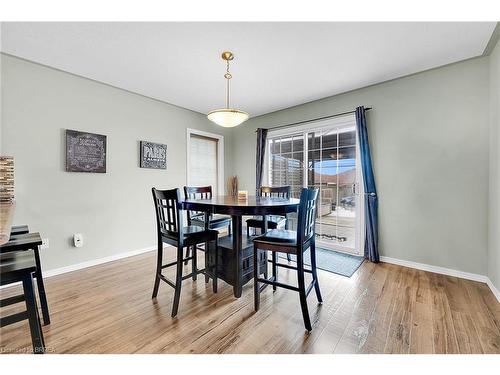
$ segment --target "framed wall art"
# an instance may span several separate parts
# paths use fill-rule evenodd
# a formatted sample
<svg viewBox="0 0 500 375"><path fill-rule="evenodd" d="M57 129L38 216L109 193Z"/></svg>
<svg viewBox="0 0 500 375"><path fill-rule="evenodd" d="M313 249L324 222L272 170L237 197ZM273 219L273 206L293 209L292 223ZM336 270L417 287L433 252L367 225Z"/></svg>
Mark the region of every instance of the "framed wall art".
<svg viewBox="0 0 500 375"><path fill-rule="evenodd" d="M144 141L140 141L140 167L143 168L162 169L166 169L167 165L166 156L167 158L167 145L163 144L156 143Z"/></svg>
<svg viewBox="0 0 500 375"><path fill-rule="evenodd" d="M105 173L106 173L106 152L107 140L105 135L96 134L72 130L66 129L66 171L71 172Z"/></svg>

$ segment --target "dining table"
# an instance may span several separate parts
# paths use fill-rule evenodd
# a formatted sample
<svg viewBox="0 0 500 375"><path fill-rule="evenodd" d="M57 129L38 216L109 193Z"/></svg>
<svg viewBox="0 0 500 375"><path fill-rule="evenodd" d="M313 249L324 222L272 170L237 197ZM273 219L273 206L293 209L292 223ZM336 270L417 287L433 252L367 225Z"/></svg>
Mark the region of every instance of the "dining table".
<svg viewBox="0 0 500 375"><path fill-rule="evenodd" d="M231 235L219 236L217 249L208 247L206 251L209 251L208 258L209 263L206 267L213 267L216 255L218 258L217 277L233 286L233 293L236 298L241 297L243 286L253 278L253 246L252 237L243 234L243 216L263 216L264 231L267 231L267 215L275 215L286 216L297 211L301 200L294 198L263 197L255 196L249 196L245 199L227 195L225 196L214 196L210 199L185 199L182 203L185 210L205 212L205 227L208 228L210 214L230 215L232 219L232 228ZM261 269L267 269L267 254L263 253L259 261Z"/></svg>

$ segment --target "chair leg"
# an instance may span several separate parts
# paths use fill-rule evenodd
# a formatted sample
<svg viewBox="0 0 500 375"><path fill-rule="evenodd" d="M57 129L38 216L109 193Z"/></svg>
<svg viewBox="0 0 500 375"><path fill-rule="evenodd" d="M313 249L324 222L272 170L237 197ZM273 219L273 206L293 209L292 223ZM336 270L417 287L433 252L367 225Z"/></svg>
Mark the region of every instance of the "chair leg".
<svg viewBox="0 0 500 375"><path fill-rule="evenodd" d="M192 280L195 281L197 280L197 249L196 245L193 245L192 250L193 257L192 262L192 271L193 275L192 276Z"/></svg>
<svg viewBox="0 0 500 375"><path fill-rule="evenodd" d="M317 274L316 259L316 255L315 242L313 241L310 246L311 264L312 274L314 282L314 286L318 302L321 303L323 302L320 290L318 277Z"/></svg>
<svg viewBox="0 0 500 375"><path fill-rule="evenodd" d="M190 255L190 250L191 250L189 246L186 249L186 256L184 257L188 258ZM188 260L187 259L184 261L184 265L187 265L188 264Z"/></svg>
<svg viewBox="0 0 500 375"><path fill-rule="evenodd" d="M258 245L254 244L253 258L254 276L254 307L255 311L258 311L260 307L260 296L258 279L259 275L259 271L258 252L257 246Z"/></svg>
<svg viewBox="0 0 500 375"><path fill-rule="evenodd" d="M217 268L218 270L218 242L219 241L215 240L215 262L213 273L213 293L217 293L218 285Z"/></svg>
<svg viewBox="0 0 500 375"><path fill-rule="evenodd" d="M246 231L247 233L247 237L250 237L250 227L247 223Z"/></svg>
<svg viewBox="0 0 500 375"><path fill-rule="evenodd" d="M178 310L181 291L182 282L182 278L183 262L182 264L183 248L179 246L177 253L177 266L176 279L174 297L172 311L171 316L174 317L177 315Z"/></svg>
<svg viewBox="0 0 500 375"><path fill-rule="evenodd" d="M276 264L277 260L277 256L276 252L272 251L272 275L274 279L275 282L278 281L278 268ZM273 291L276 291L277 288L276 285L273 285Z"/></svg>
<svg viewBox="0 0 500 375"><path fill-rule="evenodd" d="M208 270L209 260L209 250L210 252L209 244L207 241L205 244L205 283L207 284L209 281L209 276L207 270Z"/></svg>
<svg viewBox="0 0 500 375"><path fill-rule="evenodd" d="M160 281L160 276L162 269L162 264L163 248L163 244L160 240L158 244L157 265L157 270L156 268L154 287L153 289L152 298L156 298L157 297Z"/></svg>
<svg viewBox="0 0 500 375"><path fill-rule="evenodd" d="M305 285L304 268L303 259L297 259L297 274L299 291L299 295L302 313L305 327L307 331L311 331L312 329L308 310L307 301L306 289Z"/></svg>
<svg viewBox="0 0 500 375"><path fill-rule="evenodd" d="M231 236L231 223L229 223L228 228L228 235Z"/></svg>
<svg viewBox="0 0 500 375"><path fill-rule="evenodd" d="M35 275L37 284L38 292L40 298L40 302L43 318L44 325L50 324L50 317L49 313L47 300L44 285L43 278L41 269L41 265L38 247L32 250L34 250L35 259L37 270L35 271Z"/></svg>
<svg viewBox="0 0 500 375"><path fill-rule="evenodd" d="M285 230L288 230L289 228L289 223L288 219L285 214ZM287 261L289 262L291 261L291 257L290 253L287 253Z"/></svg>
<svg viewBox="0 0 500 375"><path fill-rule="evenodd" d="M45 350L43 335L37 309L36 303L36 299L33 286L32 274L24 275L22 280L24 292L25 300L29 323L32 341L33 349L34 354L43 354Z"/></svg>
<svg viewBox="0 0 500 375"><path fill-rule="evenodd" d="M265 268L263 274L265 279L268 279L269 275L268 274L268 251L266 250L262 250L265 256Z"/></svg>

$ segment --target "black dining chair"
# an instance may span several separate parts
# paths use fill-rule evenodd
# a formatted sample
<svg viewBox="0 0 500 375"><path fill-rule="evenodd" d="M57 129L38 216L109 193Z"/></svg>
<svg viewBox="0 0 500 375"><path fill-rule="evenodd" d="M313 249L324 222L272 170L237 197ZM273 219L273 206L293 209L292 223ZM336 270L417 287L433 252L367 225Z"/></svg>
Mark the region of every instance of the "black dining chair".
<svg viewBox="0 0 500 375"><path fill-rule="evenodd" d="M267 197L282 198L289 199L291 195L291 186L283 186L279 187L260 187L260 197ZM282 229L280 228L288 229L288 221L286 217L282 216L275 215L271 215L267 217L267 221L268 229ZM246 222L247 226L247 237L250 237L250 228L254 228L255 233L259 228L261 236L264 232L264 222L262 218L254 218L256 217L248 219ZM287 260L291 261L290 254L287 254Z"/></svg>
<svg viewBox="0 0 500 375"><path fill-rule="evenodd" d="M42 313L44 325L50 324L50 316L42 271L39 248L42 243L41 235L38 232L30 233L27 225L23 225L21 226L15 226L11 228L10 238L8 242L0 246L0 254L16 251L32 251L34 255L36 266L34 276L36 280Z"/></svg>
<svg viewBox="0 0 500 375"><path fill-rule="evenodd" d="M291 186L283 186L279 187L260 187L260 197L268 197L289 199L291 195ZM288 229L287 220L285 216L270 215L267 219L268 229L274 229L283 228ZM264 229L264 223L263 219L258 217L254 217L246 220L247 228L247 236L250 236L250 228L254 228L255 233L256 229L260 229L260 233L262 236Z"/></svg>
<svg viewBox="0 0 500 375"><path fill-rule="evenodd" d="M156 214L158 246L157 266L152 298L156 298L158 293L160 279L175 289L171 317L177 316L180 297L182 281L191 277L195 282L198 274L203 274L213 279L213 292L217 293L217 252L215 256L214 266L209 269L208 250L208 246L210 242L214 244L217 250L217 245L218 231L207 229L203 227L191 225L184 227L183 216L183 211L181 205L180 189L164 190L158 190L153 187L152 191ZM171 245L177 248L177 256L175 261L163 265L163 243ZM205 268L200 270L197 267L197 245L205 242ZM177 270L175 282L170 280L162 274L162 270L175 265ZM192 272L184 276L182 275L183 267L183 261L188 261L192 260ZM193 251L191 256L183 258L183 251L184 247L192 247Z"/></svg>
<svg viewBox="0 0 500 375"><path fill-rule="evenodd" d="M318 279L316 265L315 232L315 222L317 207L318 189L302 189L298 213L297 224L297 231L292 231L284 229L277 229L271 230L253 240L254 246L254 297L255 311L258 311L260 306L260 293L268 284L273 286L274 291L278 286L299 292L300 301L304 323L307 330L311 332L312 328L307 305L307 297L314 286L316 294L319 303L322 303L322 299ZM296 255L297 260L296 267L286 264L280 264L274 256L272 262L273 270L272 278L259 278L260 272L258 262L257 262L259 250L285 253ZM277 267L297 270L298 287L278 282ZM311 269L305 269L304 264L304 253L308 248L310 252L311 264ZM310 273L312 276L312 281L306 288L305 283L305 273ZM265 284L260 287L259 283Z"/></svg>
<svg viewBox="0 0 500 375"><path fill-rule="evenodd" d="M184 186L184 195L186 199L212 199L212 186L196 187L192 187ZM219 230L228 227L228 235L231 235L231 217L223 215L216 215L210 214L209 219L209 224L208 228L212 230ZM188 210L187 213L187 224L205 228L205 213L196 211ZM190 248L188 247L186 251L186 257L190 257Z"/></svg>
<svg viewBox="0 0 500 375"><path fill-rule="evenodd" d="M36 294L33 285L33 275L36 271L36 262L34 254L32 251L19 250L6 253L0 253L0 286L6 286L20 282L22 283L22 293L9 297L0 299L0 307L18 304L24 302L27 310L0 317L0 327L2 327L19 322L23 320L28 320L29 324L34 354L43 354L45 351L45 346L41 324L36 301Z"/></svg>

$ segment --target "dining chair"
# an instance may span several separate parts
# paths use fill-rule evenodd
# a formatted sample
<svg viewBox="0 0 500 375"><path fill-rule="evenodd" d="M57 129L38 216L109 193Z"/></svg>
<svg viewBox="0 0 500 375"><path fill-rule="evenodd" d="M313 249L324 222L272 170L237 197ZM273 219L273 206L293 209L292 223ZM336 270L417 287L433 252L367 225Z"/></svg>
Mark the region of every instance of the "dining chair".
<svg viewBox="0 0 500 375"><path fill-rule="evenodd" d="M0 253L0 286L6 286L21 282L22 286L22 293L17 295L0 299L0 307L8 306L25 302L26 310L9 315L0 317L0 327L2 327L19 322L23 320L28 320L29 324L34 354L43 354L45 350L45 345L36 300L36 296L33 285L33 275L36 271L36 261L33 251L28 251L19 250L6 253Z"/></svg>
<svg viewBox="0 0 500 375"><path fill-rule="evenodd" d="M184 195L186 199L212 199L212 186L196 187L192 187L184 186ZM231 217L223 215L216 215L210 214L209 219L209 224L208 228L212 230L218 230L228 227L228 235L231 235ZM205 213L196 211L188 210L187 213L187 224L196 226L205 227ZM186 251L186 257L190 257L190 248L188 247Z"/></svg>
<svg viewBox="0 0 500 375"><path fill-rule="evenodd" d="M267 197L282 198L289 199L291 196L291 186L283 186L279 187L260 187L260 197ZM270 215L267 221L268 229L277 229L281 228L288 229L288 221L286 217L282 216L274 215ZM264 222L262 218L254 217L246 220L247 228L247 237L250 237L250 228L254 228L255 234L256 229L260 229L261 236L264 232ZM290 263L291 258L290 254L287 254L287 259Z"/></svg>
<svg viewBox="0 0 500 375"><path fill-rule="evenodd" d="M316 265L315 232L315 222L317 206L318 189L307 189L303 188L301 192L298 212L297 225L297 231L293 231L285 229L273 229L254 239L254 303L255 311L258 311L260 306L260 292L268 285L272 285L275 291L277 286L298 292L305 326L308 332L312 330L307 303L307 297L314 286L318 302L322 304L322 299L318 279ZM258 260L258 252L262 250L273 252L273 255L279 252L296 255L297 262L296 267L286 264L279 263L274 255L272 262L273 274L269 279L259 277L260 273ZM277 268L279 267L296 270L297 272L298 287L278 282ZM310 252L311 264L311 269L304 268L304 253L308 248ZM306 288L305 283L305 273L312 274L312 281ZM259 283L265 284L260 287Z"/></svg>
<svg viewBox="0 0 500 375"><path fill-rule="evenodd" d="M210 242L214 244L217 252L217 245L218 232L214 230L206 229L202 227L192 225L184 226L183 215L183 211L181 205L180 189L162 190L158 190L152 187L152 191L156 214L158 247L157 266L153 291L152 298L157 298L160 280L164 281L169 285L174 288L174 298L171 316L175 317L178 311L182 281L191 277L193 281L197 281L197 274L205 274L207 282L210 276L213 280L213 292L217 293L217 253L215 254L214 266L209 269L208 246ZM165 243L174 246L177 250L176 260L167 264L163 264L163 245ZM205 243L205 268L200 270L197 267L197 245L201 243ZM172 281L162 274L162 270L176 265L176 280ZM184 276L182 275L183 269L183 261L188 261L192 260L192 272ZM192 255L183 259L183 251L184 247L193 247Z"/></svg>
<svg viewBox="0 0 500 375"><path fill-rule="evenodd" d="M16 251L32 251L35 259L36 267L34 277L36 280L42 313L44 325L50 324L50 316L42 271L39 248L42 243L41 235L37 232L29 233L28 226L24 225L21 226L15 226L11 228L10 238L8 242L0 246L0 254L8 253Z"/></svg>

